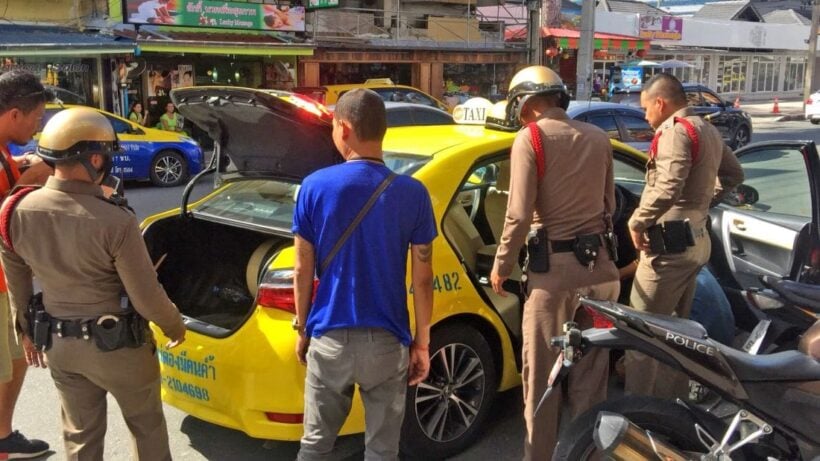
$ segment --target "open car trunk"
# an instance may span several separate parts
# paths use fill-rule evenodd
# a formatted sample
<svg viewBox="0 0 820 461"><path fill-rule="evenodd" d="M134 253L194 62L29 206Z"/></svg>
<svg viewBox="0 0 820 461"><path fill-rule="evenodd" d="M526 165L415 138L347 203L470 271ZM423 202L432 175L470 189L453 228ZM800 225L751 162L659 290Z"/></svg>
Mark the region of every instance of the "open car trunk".
<svg viewBox="0 0 820 461"><path fill-rule="evenodd" d="M259 277L264 266L278 250L290 243L290 239L193 218L174 216L153 223L144 230L144 238L153 261L158 261L166 255L158 269L159 281L183 315L195 320L189 323L189 328L211 336L227 336L241 326L254 310Z"/></svg>

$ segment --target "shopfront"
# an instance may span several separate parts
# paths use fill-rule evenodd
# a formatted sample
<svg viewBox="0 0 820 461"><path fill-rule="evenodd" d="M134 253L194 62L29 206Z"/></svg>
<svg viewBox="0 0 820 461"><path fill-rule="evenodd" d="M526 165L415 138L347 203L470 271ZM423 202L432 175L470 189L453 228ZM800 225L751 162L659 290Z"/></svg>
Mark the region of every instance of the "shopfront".
<svg viewBox="0 0 820 461"><path fill-rule="evenodd" d="M489 97L504 92L509 81L515 71L526 65L526 52L518 49L499 49L491 51L427 50L423 49L387 51L383 49L350 50L327 47L320 45L312 56L300 56L298 66L298 86L311 87L329 84L360 83L370 78L390 78L394 83L412 86L443 100L446 93Z"/></svg>
<svg viewBox="0 0 820 461"><path fill-rule="evenodd" d="M42 83L50 88L63 103L70 104L78 104L102 107L110 105L110 96L107 91L103 74L104 64L113 56L125 56L134 52L134 42L117 40L113 37L54 27L3 25L0 29L0 74L16 69L24 69L39 77Z"/></svg>

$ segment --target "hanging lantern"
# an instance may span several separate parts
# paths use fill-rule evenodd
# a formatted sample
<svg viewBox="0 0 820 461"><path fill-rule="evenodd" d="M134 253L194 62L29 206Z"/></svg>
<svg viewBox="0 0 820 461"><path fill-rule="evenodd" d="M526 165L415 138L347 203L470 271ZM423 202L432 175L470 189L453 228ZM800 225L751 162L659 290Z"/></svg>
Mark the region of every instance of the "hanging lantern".
<svg viewBox="0 0 820 461"><path fill-rule="evenodd" d="M569 50L567 49L561 49L561 55L563 60L569 59L570 55Z"/></svg>
<svg viewBox="0 0 820 461"><path fill-rule="evenodd" d="M545 55L550 58L552 58L558 55L559 53L558 49L554 47L550 47L545 50Z"/></svg>
<svg viewBox="0 0 820 461"><path fill-rule="evenodd" d="M640 58L644 58L646 54L646 50L645 49L641 49L636 51L636 56Z"/></svg>

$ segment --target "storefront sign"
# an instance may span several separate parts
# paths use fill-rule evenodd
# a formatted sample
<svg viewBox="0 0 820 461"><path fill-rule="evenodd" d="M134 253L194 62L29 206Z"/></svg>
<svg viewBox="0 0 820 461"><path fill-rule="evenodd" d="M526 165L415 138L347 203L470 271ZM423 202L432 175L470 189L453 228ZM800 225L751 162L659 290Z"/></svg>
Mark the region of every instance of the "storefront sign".
<svg viewBox="0 0 820 461"><path fill-rule="evenodd" d="M339 0L309 0L307 8L310 9L334 8L339 6Z"/></svg>
<svg viewBox="0 0 820 461"><path fill-rule="evenodd" d="M655 40L673 40L678 41L682 39L683 19L675 16L655 16L651 15L647 16L640 16L640 37L644 39Z"/></svg>
<svg viewBox="0 0 820 461"><path fill-rule="evenodd" d="M305 31L305 6L286 6L205 0L123 0L126 22L134 24L174 25L180 26L259 30L292 31L301 32ZM330 2L339 0L321 0Z"/></svg>

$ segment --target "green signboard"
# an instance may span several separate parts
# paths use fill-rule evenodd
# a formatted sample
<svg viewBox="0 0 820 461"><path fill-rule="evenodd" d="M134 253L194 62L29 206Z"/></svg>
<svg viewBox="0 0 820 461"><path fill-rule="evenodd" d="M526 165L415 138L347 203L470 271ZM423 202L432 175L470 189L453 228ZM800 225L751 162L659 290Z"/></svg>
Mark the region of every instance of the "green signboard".
<svg viewBox="0 0 820 461"><path fill-rule="evenodd" d="M339 0L309 0L307 8L310 9L335 8L339 6Z"/></svg>
<svg viewBox="0 0 820 461"><path fill-rule="evenodd" d="M286 6L205 0L124 0L123 15L127 23L138 24L167 25L254 30L287 31L303 32L305 28L305 6ZM317 0L321 2L338 2L338 0Z"/></svg>

